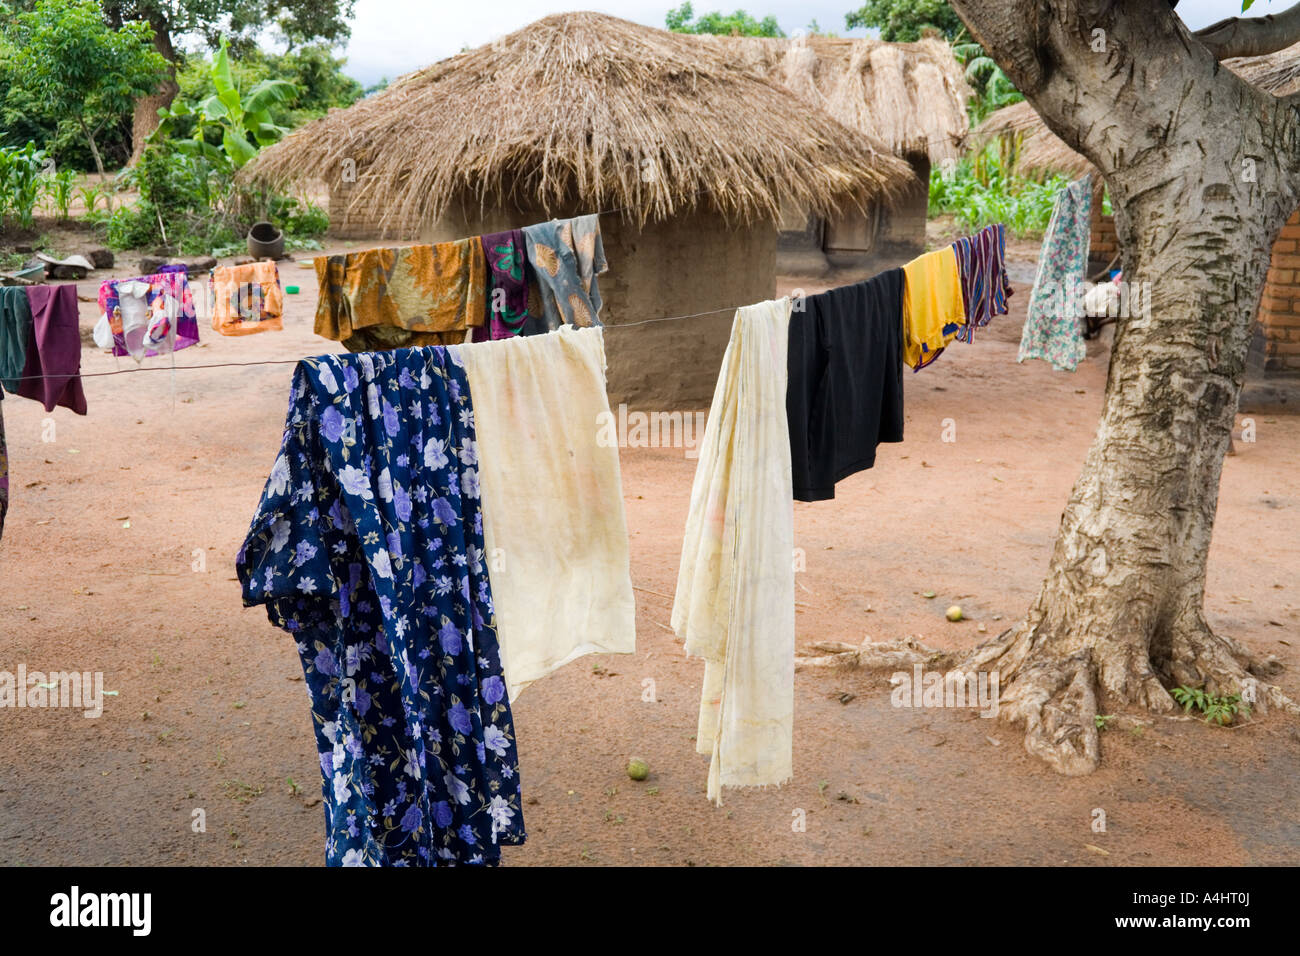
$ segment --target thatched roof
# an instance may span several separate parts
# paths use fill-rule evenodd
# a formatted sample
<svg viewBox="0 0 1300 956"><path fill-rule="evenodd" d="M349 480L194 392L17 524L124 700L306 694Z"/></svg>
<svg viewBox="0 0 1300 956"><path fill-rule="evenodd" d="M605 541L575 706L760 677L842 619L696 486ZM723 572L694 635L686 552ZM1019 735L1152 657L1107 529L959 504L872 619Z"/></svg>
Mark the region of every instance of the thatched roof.
<svg viewBox="0 0 1300 956"><path fill-rule="evenodd" d="M1002 108L985 119L973 134L973 141L982 143L999 136L1019 136L1021 140L1017 163L1019 168L1026 171L1059 172L1076 178L1094 171L1092 164L1048 129L1031 105L1026 101ZM1300 89L1300 43L1265 56L1224 60L1223 65L1258 87L1279 96L1288 95Z"/></svg>
<svg viewBox="0 0 1300 956"><path fill-rule="evenodd" d="M557 209L577 203L594 210L621 209L634 220L666 219L700 207L712 207L734 221L775 220L786 198L823 213L895 195L910 184L912 171L883 145L807 106L792 94L690 38L593 12L549 16L487 45L451 57L406 76L379 93L308 124L261 153L241 174L248 180L279 184L334 178L350 158L358 175L349 202L385 210L384 226L417 227L436 219L455 201L540 204Z"/></svg>
<svg viewBox="0 0 1300 956"><path fill-rule="evenodd" d="M733 62L755 70L846 125L885 143L897 154L926 153L933 163L958 156L969 127L967 105L973 93L949 45L938 37L911 43L890 43L871 38L849 39L814 36L789 39L726 37L700 37L703 42L725 49Z"/></svg>

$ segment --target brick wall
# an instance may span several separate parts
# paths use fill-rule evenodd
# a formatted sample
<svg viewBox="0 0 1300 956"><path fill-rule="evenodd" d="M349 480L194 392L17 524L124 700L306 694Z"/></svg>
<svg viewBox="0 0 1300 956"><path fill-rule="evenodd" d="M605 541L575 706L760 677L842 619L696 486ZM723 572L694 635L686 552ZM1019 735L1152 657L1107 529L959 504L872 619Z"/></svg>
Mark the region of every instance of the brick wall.
<svg viewBox="0 0 1300 956"><path fill-rule="evenodd" d="M1266 372L1300 374L1300 209L1289 218L1274 246L1259 314L1261 329L1263 333L1263 367Z"/></svg>
<svg viewBox="0 0 1300 956"><path fill-rule="evenodd" d="M407 240L416 238L413 232L394 229L389 225L380 224L386 210L374 205L352 204L351 184L334 182L332 179L329 194L329 210L330 220L329 235L336 238L365 239Z"/></svg>
<svg viewBox="0 0 1300 956"><path fill-rule="evenodd" d="M1116 229L1113 217L1102 213L1102 189L1096 189L1093 194L1091 209L1091 231L1089 255L1089 276L1107 267L1116 257L1119 249ZM1119 268L1117 261L1113 268Z"/></svg>
<svg viewBox="0 0 1300 956"><path fill-rule="evenodd" d="M1300 375L1300 209L1288 219L1274 245L1259 312L1259 322L1251 357L1252 366L1273 374ZM1090 271L1096 271L1105 266L1116 253L1118 246L1113 217L1101 214L1100 197L1094 197L1091 233Z"/></svg>

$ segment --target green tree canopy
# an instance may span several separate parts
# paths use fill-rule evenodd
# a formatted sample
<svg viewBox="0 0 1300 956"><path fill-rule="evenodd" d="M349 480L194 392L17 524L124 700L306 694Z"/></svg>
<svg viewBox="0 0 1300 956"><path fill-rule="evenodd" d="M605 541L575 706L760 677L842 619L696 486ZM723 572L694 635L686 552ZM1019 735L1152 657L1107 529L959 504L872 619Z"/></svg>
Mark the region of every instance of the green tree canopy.
<svg viewBox="0 0 1300 956"><path fill-rule="evenodd" d="M679 8L669 10L665 18L667 27L670 31L682 33L743 36L781 37L785 36L774 16L766 16L761 21L740 8L731 14L717 12L702 14L696 19L691 2L684 2Z"/></svg>
<svg viewBox="0 0 1300 956"><path fill-rule="evenodd" d="M850 29L862 27L879 29L882 40L907 42L919 40L926 29L936 30L951 42L965 35L965 27L946 0L868 0L859 9L846 14L846 26Z"/></svg>
<svg viewBox="0 0 1300 956"><path fill-rule="evenodd" d="M115 29L106 23L96 0L38 0L29 10L6 18L0 68L5 73L6 99L11 109L15 100L53 116L71 117L85 137L100 175L105 171L95 137L107 125L130 113L135 100L156 88L167 67L164 58L155 51L151 31L145 23L129 23Z"/></svg>
<svg viewBox="0 0 1300 956"><path fill-rule="evenodd" d="M157 32L165 34L168 48L173 39L184 34L198 34L210 49L217 49L223 37L228 39L233 52L241 53L255 45L258 34L270 29L276 30L292 49L312 41L324 41L334 46L347 38L355 0L103 0L104 12L110 23L117 25L131 21L147 21Z"/></svg>

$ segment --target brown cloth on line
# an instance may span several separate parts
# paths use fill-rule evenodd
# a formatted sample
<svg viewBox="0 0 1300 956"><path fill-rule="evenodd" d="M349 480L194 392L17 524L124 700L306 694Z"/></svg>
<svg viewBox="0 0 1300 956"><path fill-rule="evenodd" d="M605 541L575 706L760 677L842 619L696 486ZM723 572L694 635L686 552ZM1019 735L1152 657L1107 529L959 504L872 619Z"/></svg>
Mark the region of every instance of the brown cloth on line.
<svg viewBox="0 0 1300 956"><path fill-rule="evenodd" d="M461 344L469 327L484 325L486 318L486 260L478 237L439 244L383 248L314 259L320 292L314 329L318 335L341 342L352 352L409 347Z"/></svg>

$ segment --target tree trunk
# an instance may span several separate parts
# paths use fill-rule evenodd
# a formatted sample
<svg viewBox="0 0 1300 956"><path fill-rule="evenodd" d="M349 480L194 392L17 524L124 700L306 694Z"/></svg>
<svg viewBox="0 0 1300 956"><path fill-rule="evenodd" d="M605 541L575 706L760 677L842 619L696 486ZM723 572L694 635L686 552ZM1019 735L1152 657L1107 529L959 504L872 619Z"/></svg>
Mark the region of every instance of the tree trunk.
<svg viewBox="0 0 1300 956"><path fill-rule="evenodd" d="M139 160L148 138L160 125L158 110L169 106L179 91L179 86L176 80L175 60L176 54L171 40L167 21L154 17L149 20L154 32L154 44L156 49L168 62L168 74L156 92L137 100L133 113L132 140L132 154L129 161L132 165Z"/></svg>
<svg viewBox="0 0 1300 956"><path fill-rule="evenodd" d="M1002 3L956 0L958 12L1054 129L1098 165L1109 184L1123 256L1124 279L1149 291L1149 310L1117 321L1101 423L1062 518L1059 534L1041 593L1023 621L966 656L955 670L999 672L1001 717L1025 724L1027 749L1066 774L1088 773L1101 759L1096 715L1128 707L1163 713L1175 707L1168 689L1189 685L1216 695L1241 694L1259 714L1272 705L1300 712L1277 687L1259 682L1277 667L1254 659L1237 641L1211 631L1203 614L1205 575L1224 453L1229 446L1252 328L1274 239L1295 203L1297 123L1292 109L1223 71L1159 2ZM1107 42L1097 50L1098 28Z"/></svg>
<svg viewBox="0 0 1300 956"><path fill-rule="evenodd" d="M105 182L106 176L101 155L98 149L94 134L87 125L83 116L78 116L78 122L89 146L101 184ZM109 196L109 207L111 212L111 195Z"/></svg>
<svg viewBox="0 0 1300 956"><path fill-rule="evenodd" d="M1203 617L1205 575L1223 458L1229 442L1250 339L1251 320L1262 286L1268 256L1255 253L1252 237L1239 234L1231 239L1238 253L1221 255L1218 264L1191 277L1187 248L1158 250L1152 238L1140 238L1124 265L1126 275L1171 277L1152 285L1151 317L1124 323L1114 342L1101 424L1064 512L1046 579L1024 622L970 655L960 670L999 670L1003 717L1026 723L1026 748L1069 775L1094 770L1101 754L1095 716L1129 707L1165 713L1175 706L1166 688L1199 687L1214 695L1243 694L1261 714L1271 705L1289 705L1279 689L1254 680L1274 673L1271 666L1253 659L1237 641L1213 633ZM1214 228L1183 223L1188 232L1223 240Z"/></svg>

